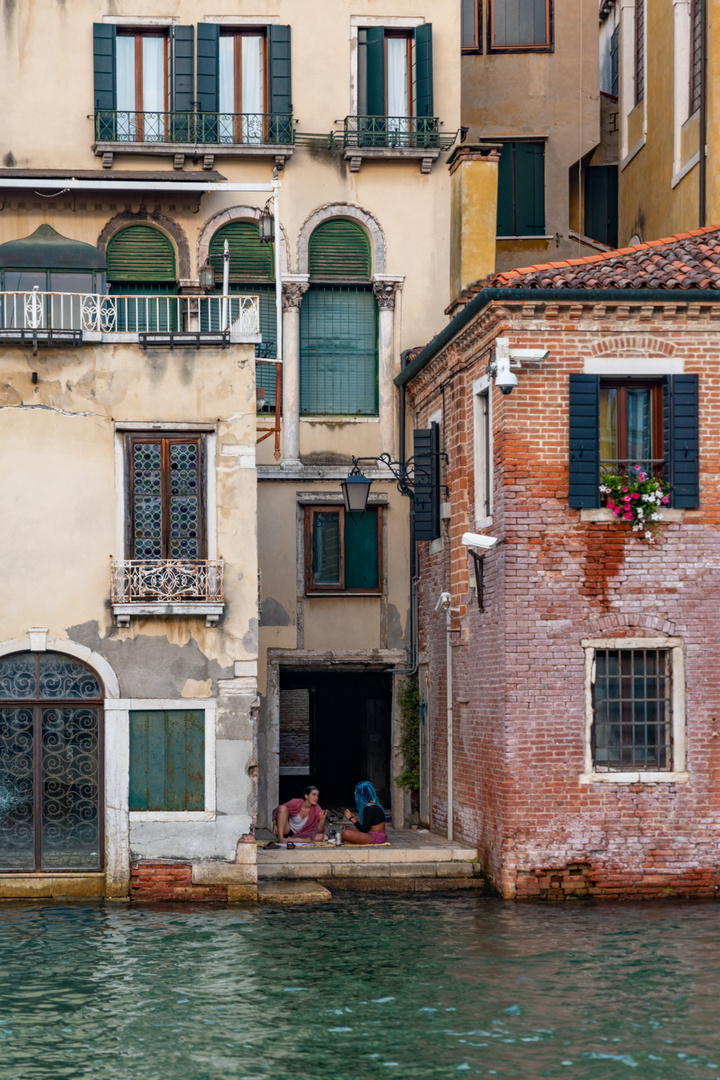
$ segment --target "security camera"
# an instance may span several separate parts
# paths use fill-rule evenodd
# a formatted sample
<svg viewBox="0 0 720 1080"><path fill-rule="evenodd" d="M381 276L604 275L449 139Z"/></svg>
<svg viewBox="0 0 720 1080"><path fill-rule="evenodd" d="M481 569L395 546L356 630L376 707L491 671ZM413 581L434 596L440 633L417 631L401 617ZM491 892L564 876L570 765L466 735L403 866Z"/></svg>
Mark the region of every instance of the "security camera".
<svg viewBox="0 0 720 1080"><path fill-rule="evenodd" d="M438 613L442 611L447 611L452 601L451 593L446 592L442 592L435 606L435 612Z"/></svg>
<svg viewBox="0 0 720 1080"><path fill-rule="evenodd" d="M518 383L517 376L510 370L510 361L509 350L498 348L496 356L495 384L503 395L509 395Z"/></svg>
<svg viewBox="0 0 720 1080"><path fill-rule="evenodd" d="M471 548L486 550L491 548L499 542L498 538L485 535L477 534L468 532L462 535L461 541L462 545Z"/></svg>

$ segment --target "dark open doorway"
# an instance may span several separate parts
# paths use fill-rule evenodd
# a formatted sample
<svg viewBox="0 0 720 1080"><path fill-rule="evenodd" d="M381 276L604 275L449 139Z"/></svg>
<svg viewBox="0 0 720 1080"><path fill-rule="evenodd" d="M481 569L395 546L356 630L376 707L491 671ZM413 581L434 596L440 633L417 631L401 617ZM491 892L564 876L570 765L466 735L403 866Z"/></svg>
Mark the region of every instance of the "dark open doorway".
<svg viewBox="0 0 720 1080"><path fill-rule="evenodd" d="M296 796L310 782L320 787L322 805L332 807L352 805L354 787L360 780L371 780L384 806L390 810L390 768L392 688L390 674L344 673L283 669L280 674L280 802Z"/></svg>

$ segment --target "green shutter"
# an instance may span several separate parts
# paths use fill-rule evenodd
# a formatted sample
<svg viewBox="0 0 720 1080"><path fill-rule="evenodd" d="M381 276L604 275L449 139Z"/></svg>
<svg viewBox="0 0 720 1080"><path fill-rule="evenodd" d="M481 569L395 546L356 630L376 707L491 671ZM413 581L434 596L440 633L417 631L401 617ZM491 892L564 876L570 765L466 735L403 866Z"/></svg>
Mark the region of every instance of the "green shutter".
<svg viewBox="0 0 720 1080"><path fill-rule="evenodd" d="M414 488L413 501L413 532L415 541L433 541L441 536L440 511L441 496L440 479L440 433L438 423L433 423L428 429L415 429L413 433Z"/></svg>
<svg viewBox="0 0 720 1080"><path fill-rule="evenodd" d="M274 245L261 243L258 234L258 224L254 221L236 221L222 227L215 232L211 240L209 250L209 260L215 269L216 281L222 283L224 240L228 241L230 257L230 281L274 281Z"/></svg>
<svg viewBox="0 0 720 1080"><path fill-rule="evenodd" d="M366 44L365 48L366 64L367 111L368 116L383 116L387 115L386 104L385 79L385 32L383 27L369 27L366 31Z"/></svg>
<svg viewBox="0 0 720 1080"><path fill-rule="evenodd" d="M497 236L511 236L515 234L514 215L514 157L515 143L505 143L502 147L498 169L497 229Z"/></svg>
<svg viewBox="0 0 720 1080"><path fill-rule="evenodd" d="M292 113L291 63L291 26L269 25L267 29L268 97L268 111L271 113L288 114Z"/></svg>
<svg viewBox="0 0 720 1080"><path fill-rule="evenodd" d="M130 711L130 765L129 810L134 811L204 811L204 714L202 710Z"/></svg>
<svg viewBox="0 0 720 1080"><path fill-rule="evenodd" d="M378 509L367 509L356 522L346 513L344 524L345 576L345 589L377 589L379 585L378 574Z"/></svg>
<svg viewBox="0 0 720 1080"><path fill-rule="evenodd" d="M515 148L515 235L543 235L545 230L544 197L544 143L517 142Z"/></svg>
<svg viewBox="0 0 720 1080"><path fill-rule="evenodd" d="M176 279L175 258L173 247L167 237L158 230L149 226L135 225L123 229L112 237L107 246L107 274L108 282L153 282L174 283Z"/></svg>
<svg viewBox="0 0 720 1080"><path fill-rule="evenodd" d="M219 92L219 28L218 24L199 23L197 27L197 90L198 110L202 113L218 113Z"/></svg>
<svg viewBox="0 0 720 1080"><path fill-rule="evenodd" d="M613 247L617 247L618 221L618 169L617 165L587 167L585 171L584 200L584 227L585 235Z"/></svg>
<svg viewBox="0 0 720 1080"><path fill-rule="evenodd" d="M360 279L366 281L371 277L371 257L369 239L361 227L353 222L342 219L335 219L319 225L312 233L309 244L309 271L311 279L320 280L329 280L334 279L345 280Z"/></svg>
<svg viewBox="0 0 720 1080"><path fill-rule="evenodd" d="M433 90L432 33L432 24L427 23L415 28L414 70L415 113L419 117L426 117L434 115Z"/></svg>
<svg viewBox="0 0 720 1080"><path fill-rule="evenodd" d="M377 308L371 288L312 286L304 298L300 311L300 412L305 415L378 415L377 367Z"/></svg>
<svg viewBox="0 0 720 1080"><path fill-rule="evenodd" d="M665 479L671 484L671 506L682 508L695 508L699 506L699 382L697 374L678 374L664 377L664 452L666 471Z"/></svg>
<svg viewBox="0 0 720 1080"><path fill-rule="evenodd" d="M93 24L94 86L95 109L99 111L114 111L116 106L115 52L116 32L116 25L99 24Z"/></svg>
<svg viewBox="0 0 720 1080"><path fill-rule="evenodd" d="M569 377L569 506L577 508L597 508L600 503L599 482L599 376L573 373Z"/></svg>
<svg viewBox="0 0 720 1080"><path fill-rule="evenodd" d="M173 89L171 111L192 113L194 97L194 40L195 30L193 26L175 26L172 30L172 83Z"/></svg>

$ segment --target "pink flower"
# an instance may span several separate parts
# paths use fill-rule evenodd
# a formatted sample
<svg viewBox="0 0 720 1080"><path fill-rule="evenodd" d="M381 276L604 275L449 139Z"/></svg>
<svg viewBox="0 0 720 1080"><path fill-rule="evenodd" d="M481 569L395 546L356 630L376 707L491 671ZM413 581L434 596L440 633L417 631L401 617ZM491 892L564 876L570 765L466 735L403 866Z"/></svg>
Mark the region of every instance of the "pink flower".
<svg viewBox="0 0 720 1080"><path fill-rule="evenodd" d="M628 490L628 488L627 487L623 487L623 492L627 492Z"/></svg>
<svg viewBox="0 0 720 1080"><path fill-rule="evenodd" d="M641 481L644 481L646 478L646 474L643 472L642 471L639 475Z"/></svg>
<svg viewBox="0 0 720 1080"><path fill-rule="evenodd" d="M623 502L627 503L630 501L631 497L630 495L625 495L623 498ZM626 489L625 489L623 490L628 490Z"/></svg>
<svg viewBox="0 0 720 1080"><path fill-rule="evenodd" d="M617 506L616 508L615 506L614 512L615 516L616 516L620 515L621 511L621 507Z"/></svg>
<svg viewBox="0 0 720 1080"><path fill-rule="evenodd" d="M634 493L632 497L632 498L636 500L640 499L640 494L638 493Z"/></svg>
<svg viewBox="0 0 720 1080"><path fill-rule="evenodd" d="M662 500L662 503L666 505L669 504L669 500L670 501L668 496L664 496Z"/></svg>
<svg viewBox="0 0 720 1080"><path fill-rule="evenodd" d="M608 499L607 506L612 509L616 506L615 502L612 500Z"/></svg>
<svg viewBox="0 0 720 1080"><path fill-rule="evenodd" d="M628 511L622 516L624 516L624 520L632 520L633 516L632 512Z"/></svg>

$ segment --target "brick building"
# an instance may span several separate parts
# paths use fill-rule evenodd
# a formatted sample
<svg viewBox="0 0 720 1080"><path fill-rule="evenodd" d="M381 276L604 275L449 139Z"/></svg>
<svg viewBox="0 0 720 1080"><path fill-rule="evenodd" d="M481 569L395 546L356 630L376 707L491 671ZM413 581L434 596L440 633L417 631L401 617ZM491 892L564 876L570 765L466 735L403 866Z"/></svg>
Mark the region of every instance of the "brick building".
<svg viewBox="0 0 720 1080"><path fill-rule="evenodd" d="M449 325L414 358L398 378L416 429L438 424L449 492L433 542L419 544L420 685L424 707L421 727L421 814L431 826L478 845L488 874L505 897L715 895L720 882L718 843L720 836L720 473L720 229L705 229L605 255L496 274L461 294ZM638 480L641 469L670 487L654 543L601 503L600 479L609 470ZM479 536L499 541L486 548Z"/></svg>

